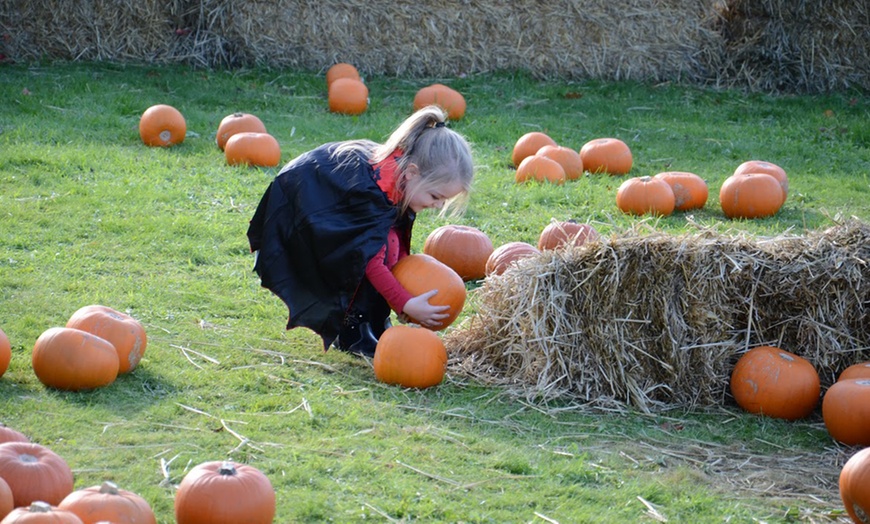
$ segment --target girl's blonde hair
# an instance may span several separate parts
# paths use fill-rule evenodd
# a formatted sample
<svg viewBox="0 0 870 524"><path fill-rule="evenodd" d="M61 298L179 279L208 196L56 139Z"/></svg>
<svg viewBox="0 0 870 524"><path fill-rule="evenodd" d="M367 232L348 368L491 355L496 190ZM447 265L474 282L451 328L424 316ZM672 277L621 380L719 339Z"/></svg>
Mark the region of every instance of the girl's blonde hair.
<svg viewBox="0 0 870 524"><path fill-rule="evenodd" d="M464 137L446 126L447 115L443 109L435 105L422 108L411 115L391 134L385 143L379 144L367 140L349 141L337 147L333 154L337 156L352 151L365 151L373 164L382 161L397 149L403 150L403 154L398 161L399 175L397 183L403 190L403 199L400 205L402 211L407 210L410 201L415 195L458 180L463 190L441 209L442 215L450 210L457 212L461 211L471 187L473 176L473 164L470 146ZM413 193L404 190L405 173L410 164L416 165L422 182L415 184Z"/></svg>

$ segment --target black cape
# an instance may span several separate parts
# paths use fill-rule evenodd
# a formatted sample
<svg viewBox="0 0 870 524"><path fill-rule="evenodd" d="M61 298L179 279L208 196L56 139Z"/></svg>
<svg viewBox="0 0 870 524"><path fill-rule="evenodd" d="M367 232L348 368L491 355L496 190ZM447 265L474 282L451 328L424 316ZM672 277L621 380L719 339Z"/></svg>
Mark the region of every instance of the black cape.
<svg viewBox="0 0 870 524"><path fill-rule="evenodd" d="M252 252L258 252L254 268L263 285L280 298L290 308L287 329L304 326L321 335L326 350L337 336L349 306L364 277L366 264L386 243L390 227L400 218L406 223L408 236L414 219L413 212L399 218L397 206L391 202L377 184L378 173L362 153L352 153L336 160L331 154L338 144L332 143L300 155L285 166L269 186L261 200L250 223L247 234Z"/></svg>

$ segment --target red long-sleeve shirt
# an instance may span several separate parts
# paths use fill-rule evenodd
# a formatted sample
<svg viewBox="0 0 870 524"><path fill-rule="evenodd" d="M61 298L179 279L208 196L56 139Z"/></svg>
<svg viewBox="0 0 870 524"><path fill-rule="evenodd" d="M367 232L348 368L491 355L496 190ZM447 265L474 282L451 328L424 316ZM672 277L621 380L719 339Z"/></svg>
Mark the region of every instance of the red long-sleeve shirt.
<svg viewBox="0 0 870 524"><path fill-rule="evenodd" d="M395 228L391 228L388 235L388 241L378 254L369 261L366 267L365 274L375 289L383 296L394 311L401 314L405 305L413 296L398 281L392 274L391 269L400 259L409 254L401 245L398 234Z"/></svg>

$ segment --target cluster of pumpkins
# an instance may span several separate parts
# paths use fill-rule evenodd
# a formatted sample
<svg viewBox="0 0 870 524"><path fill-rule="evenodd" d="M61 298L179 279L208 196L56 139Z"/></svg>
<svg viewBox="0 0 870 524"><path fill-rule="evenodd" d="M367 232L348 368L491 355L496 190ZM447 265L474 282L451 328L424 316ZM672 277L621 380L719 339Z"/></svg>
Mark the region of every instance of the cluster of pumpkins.
<svg viewBox="0 0 870 524"><path fill-rule="evenodd" d="M621 140L614 138L599 138L588 141L578 151L559 145L547 134L535 131L524 134L516 141L512 153L512 162L516 167L515 182L522 183L533 181L561 184L581 177L584 172L624 175L630 172L633 160L630 148ZM675 211L686 211L703 208L708 198L708 184L695 173L680 171L667 171L651 176L634 177L624 181L617 190L616 203L619 209L627 214L668 216ZM720 205L727 218L761 218L774 215L785 202L788 192L788 178L784 169L770 162L758 160L749 160L739 165L720 187Z"/></svg>
<svg viewBox="0 0 870 524"><path fill-rule="evenodd" d="M156 517L148 502L141 495L119 488L114 482L106 481L99 485L74 490L74 474L65 459L49 448L33 442L23 433L0 424L0 524L156 524ZM178 486L174 500L175 519L178 524L235 524L242 522L257 524L271 524L275 515L276 497L269 478L255 467L226 461L202 462L190 470Z"/></svg>

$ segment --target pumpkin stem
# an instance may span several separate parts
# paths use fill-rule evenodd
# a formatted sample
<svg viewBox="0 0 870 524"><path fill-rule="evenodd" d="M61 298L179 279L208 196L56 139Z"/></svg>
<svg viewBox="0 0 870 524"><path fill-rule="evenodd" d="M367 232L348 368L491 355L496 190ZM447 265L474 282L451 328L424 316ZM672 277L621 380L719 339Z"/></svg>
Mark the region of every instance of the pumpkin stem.
<svg viewBox="0 0 870 524"><path fill-rule="evenodd" d="M233 476L237 474L236 469L231 461L224 461L221 465L218 472L222 475Z"/></svg>
<svg viewBox="0 0 870 524"><path fill-rule="evenodd" d="M782 352L779 353L780 358L781 358L787 361L792 362L795 360L792 356Z"/></svg>
<svg viewBox="0 0 870 524"><path fill-rule="evenodd" d="M38 458L30 454L24 453L23 453L19 455L19 459L21 462L30 464L39 462Z"/></svg>
<svg viewBox="0 0 870 524"><path fill-rule="evenodd" d="M29 508L29 513L47 513L51 512L51 505L45 502L41 501L34 501Z"/></svg>
<svg viewBox="0 0 870 524"><path fill-rule="evenodd" d="M99 491L101 494L105 494L118 495L119 491L118 486L114 483L110 481L104 481L101 486Z"/></svg>

